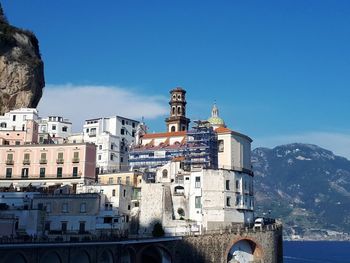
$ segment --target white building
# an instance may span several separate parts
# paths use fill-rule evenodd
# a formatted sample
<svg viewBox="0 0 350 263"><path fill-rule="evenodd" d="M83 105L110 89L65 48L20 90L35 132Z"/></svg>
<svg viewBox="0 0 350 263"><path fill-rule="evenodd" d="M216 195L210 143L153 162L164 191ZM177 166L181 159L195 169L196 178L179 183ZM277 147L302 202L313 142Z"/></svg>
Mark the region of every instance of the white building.
<svg viewBox="0 0 350 263"><path fill-rule="evenodd" d="M135 141L136 131L139 122L135 120L130 119L119 116L112 116L114 117L92 119L86 120L83 129L83 140L86 142L91 142L96 144L97 148L96 158L98 167L100 173L123 171L128 170L128 147Z"/></svg>
<svg viewBox="0 0 350 263"><path fill-rule="evenodd" d="M2 116L0 116L0 131L3 130L8 130L25 131L27 127L26 126L27 121L29 120L33 120L37 121L39 119L37 110L33 108L19 108L21 109L13 110L11 111L6 113Z"/></svg>
<svg viewBox="0 0 350 263"><path fill-rule="evenodd" d="M40 118L39 123L39 133L45 134L49 134L52 138L59 138L66 139L72 132L72 123L67 119L62 118L64 117L58 116L51 116L44 118Z"/></svg>

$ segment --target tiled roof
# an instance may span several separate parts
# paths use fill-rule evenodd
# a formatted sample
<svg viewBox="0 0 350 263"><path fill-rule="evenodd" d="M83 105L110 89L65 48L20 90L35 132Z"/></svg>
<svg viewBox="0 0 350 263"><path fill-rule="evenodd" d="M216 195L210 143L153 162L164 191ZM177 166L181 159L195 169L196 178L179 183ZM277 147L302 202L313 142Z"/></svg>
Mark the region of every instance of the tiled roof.
<svg viewBox="0 0 350 263"><path fill-rule="evenodd" d="M179 131L177 132L171 132L159 133L155 133L145 134L142 138L146 139L157 138L173 137L186 136L186 131Z"/></svg>
<svg viewBox="0 0 350 263"><path fill-rule="evenodd" d="M215 129L215 132L218 133L229 133L233 131L228 128L224 127L217 127L219 128Z"/></svg>

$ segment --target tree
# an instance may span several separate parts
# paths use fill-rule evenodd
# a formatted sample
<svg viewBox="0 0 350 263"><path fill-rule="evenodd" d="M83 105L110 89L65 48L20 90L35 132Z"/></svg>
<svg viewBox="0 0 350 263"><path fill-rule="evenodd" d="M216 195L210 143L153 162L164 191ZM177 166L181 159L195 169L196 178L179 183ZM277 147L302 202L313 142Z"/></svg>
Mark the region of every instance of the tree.
<svg viewBox="0 0 350 263"><path fill-rule="evenodd" d="M163 234L165 234L161 223L159 222L157 222L154 226L152 233L153 237L161 237L165 235Z"/></svg>

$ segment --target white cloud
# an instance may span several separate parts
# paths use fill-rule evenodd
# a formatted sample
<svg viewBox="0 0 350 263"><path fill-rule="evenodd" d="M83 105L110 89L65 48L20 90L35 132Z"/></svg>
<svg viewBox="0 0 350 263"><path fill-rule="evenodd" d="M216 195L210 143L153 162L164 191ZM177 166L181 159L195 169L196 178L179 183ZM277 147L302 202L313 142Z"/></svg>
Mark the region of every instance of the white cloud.
<svg viewBox="0 0 350 263"><path fill-rule="evenodd" d="M302 143L306 143L315 144L323 148L333 151L337 155L343 156L350 160L350 133L324 132L306 132L304 133L289 135L274 136L268 137L256 138L254 142L254 147L267 147L271 148L278 145L298 142Z"/></svg>
<svg viewBox="0 0 350 263"><path fill-rule="evenodd" d="M63 85L46 85L43 96L38 106L40 116L44 117L50 115L55 115L62 116L69 119L73 123L74 131L81 131L83 123L85 119L119 115L130 118L139 120L142 116L148 119L153 119L166 114L168 112L166 98L152 94L140 94L135 91L128 88L113 86L75 85L68 84Z"/></svg>

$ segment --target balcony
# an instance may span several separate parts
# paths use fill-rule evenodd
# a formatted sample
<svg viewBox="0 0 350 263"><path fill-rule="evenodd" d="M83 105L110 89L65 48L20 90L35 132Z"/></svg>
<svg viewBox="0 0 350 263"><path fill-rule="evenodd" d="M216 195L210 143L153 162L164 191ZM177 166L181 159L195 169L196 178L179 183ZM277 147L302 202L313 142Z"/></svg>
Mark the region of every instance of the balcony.
<svg viewBox="0 0 350 263"><path fill-rule="evenodd" d="M14 165L14 160L6 160L6 165Z"/></svg>
<svg viewBox="0 0 350 263"><path fill-rule="evenodd" d="M64 163L64 159L62 158L58 158L56 161L57 164L63 164Z"/></svg>
<svg viewBox="0 0 350 263"><path fill-rule="evenodd" d="M40 159L39 162L41 164L47 164L47 160L45 159Z"/></svg>
<svg viewBox="0 0 350 263"><path fill-rule="evenodd" d="M72 163L79 163L80 159L78 158L73 158L72 161Z"/></svg>
<svg viewBox="0 0 350 263"><path fill-rule="evenodd" d="M23 165L30 165L30 160L28 159L24 159L23 161Z"/></svg>

